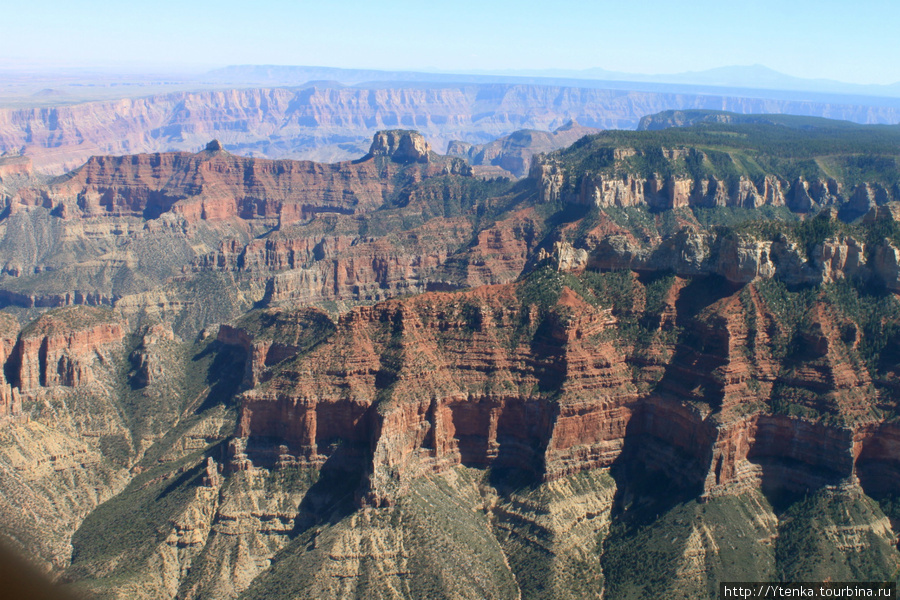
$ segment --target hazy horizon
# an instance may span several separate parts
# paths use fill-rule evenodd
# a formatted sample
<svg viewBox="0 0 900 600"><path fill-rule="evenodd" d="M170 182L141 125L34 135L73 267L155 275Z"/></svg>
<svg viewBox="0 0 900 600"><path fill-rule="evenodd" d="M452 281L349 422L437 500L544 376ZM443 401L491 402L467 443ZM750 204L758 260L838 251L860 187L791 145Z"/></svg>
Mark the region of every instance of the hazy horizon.
<svg viewBox="0 0 900 600"><path fill-rule="evenodd" d="M765 64L725 64L700 70L636 72L628 72L609 69L601 65L579 69L571 69L562 67L532 68L460 68L456 69L431 67L413 68L383 68L352 65L281 63L210 63L206 64L170 63L157 63L141 61L79 61L75 62L26 60L13 57L0 57L0 71L40 74L88 73L93 72L115 75L198 75L225 68L242 67L309 68L392 72L427 73L431 74L490 75L516 77L572 77L597 78L601 75L618 76L633 76L647 78L675 77L733 70L763 69L785 77L813 81L826 81L851 85L872 86L883 86L900 85L900 80L883 84L859 84L848 81L823 77L816 78L779 71Z"/></svg>
<svg viewBox="0 0 900 600"><path fill-rule="evenodd" d="M833 80L852 84L885 85L900 83L900 65L894 60L899 46L892 29L900 19L900 4L887 0L871 0L858 9L834 0L782 2L763 0L748 10L707 0L698 0L687 9L657 0L646 0L638 10L614 2L598 2L588 6L569 0L560 0L549 10L504 0L489 4L461 0L450 7L424 5L403 0L392 3L389 8L356 0L327 4L278 1L254 6L230 0L186 3L161 0L149 11L145 5L110 5L94 0L72 5L43 0L9 9L16 16L0 42L0 69L17 70L56 68L122 68L126 66L189 72L229 65L313 65L337 68L466 73L479 71L602 70L648 76L673 75L726 67L760 65L792 77Z"/></svg>

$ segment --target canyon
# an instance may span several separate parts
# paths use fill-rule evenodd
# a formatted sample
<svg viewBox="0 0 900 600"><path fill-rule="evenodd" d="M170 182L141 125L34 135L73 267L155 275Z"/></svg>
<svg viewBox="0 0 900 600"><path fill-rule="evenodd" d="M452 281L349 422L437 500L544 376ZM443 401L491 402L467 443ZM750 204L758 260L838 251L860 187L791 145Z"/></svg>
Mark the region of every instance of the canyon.
<svg viewBox="0 0 900 600"><path fill-rule="evenodd" d="M437 155L427 137L410 130L381 130L356 160L331 164L237 156L213 140L200 151L93 157L81 167L50 182L16 169L2 194L0 300L0 536L73 592L101 598L432 597L472 598L715 597L720 580L889 580L900 566L897 547L900 428L897 424L900 324L900 217L894 129L851 126L842 134L799 118L784 125L707 117L689 128L579 135L567 148L535 155L521 180L482 169L487 152L458 145L454 156Z"/></svg>
<svg viewBox="0 0 900 600"><path fill-rule="evenodd" d="M447 146L447 155L465 157L468 163L474 167L474 171L481 175L523 177L529 173L532 157L536 154L548 153L561 148L565 148L584 136L599 133L598 129L583 126L571 121L551 132L522 130L488 143L474 145L460 140L451 140Z"/></svg>
<svg viewBox="0 0 900 600"><path fill-rule="evenodd" d="M57 175L82 165L90 156L183 151L195 152L215 137L231 152L254 157L308 159L330 162L353 159L364 153L374 132L381 129L403 128L419 130L441 151L454 139L473 144L483 144L522 129L554 130L573 120L587 127L603 129L634 129L644 115L666 110L722 110L743 113L782 113L842 119L862 123L897 123L897 106L860 104L851 97L820 100L748 97L718 93L636 91L552 85L500 83L466 84L399 83L349 87L327 82L312 82L293 87L270 87L182 91L145 96L58 105L0 108L0 152L14 152L30 157L36 170Z"/></svg>

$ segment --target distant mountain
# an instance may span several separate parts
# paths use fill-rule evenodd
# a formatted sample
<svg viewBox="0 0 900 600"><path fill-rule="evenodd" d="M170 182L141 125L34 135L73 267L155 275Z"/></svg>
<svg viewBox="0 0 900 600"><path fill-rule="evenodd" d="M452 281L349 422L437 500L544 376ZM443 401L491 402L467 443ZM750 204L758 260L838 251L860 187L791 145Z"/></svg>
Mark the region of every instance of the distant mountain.
<svg viewBox="0 0 900 600"><path fill-rule="evenodd" d="M888 85L861 85L826 79L809 79L788 75L758 64L743 66L728 66L700 71L691 71L682 73L650 75L612 71L596 68L581 70L534 70L481 72L482 75L545 77L616 81L620 81L719 87L812 92L819 93L900 97L900 82Z"/></svg>
<svg viewBox="0 0 900 600"><path fill-rule="evenodd" d="M551 69L537 70L508 70L474 71L465 73L441 72L389 71L308 66L252 65L237 65L209 71L202 79L207 83L259 85L298 85L311 80L333 80L348 85L377 82L462 83L523 83L557 85L574 85L579 81L583 87L595 87L601 82L604 87L634 87L635 83L652 86L653 91L673 91L670 86L693 86L705 88L747 89L900 98L900 82L889 85L860 85L825 79L808 79L787 75L761 65L719 67L714 69L673 74L649 75L606 70L599 68L580 70Z"/></svg>
<svg viewBox="0 0 900 600"><path fill-rule="evenodd" d="M689 72L670 76L657 76L656 81L676 83L685 83L697 85L708 85L728 87L737 86L766 89L809 91L825 93L839 93L872 95L896 97L900 95L900 83L888 85L865 85L853 84L827 79L810 79L791 76L760 65L734 66L717 68L704 71Z"/></svg>

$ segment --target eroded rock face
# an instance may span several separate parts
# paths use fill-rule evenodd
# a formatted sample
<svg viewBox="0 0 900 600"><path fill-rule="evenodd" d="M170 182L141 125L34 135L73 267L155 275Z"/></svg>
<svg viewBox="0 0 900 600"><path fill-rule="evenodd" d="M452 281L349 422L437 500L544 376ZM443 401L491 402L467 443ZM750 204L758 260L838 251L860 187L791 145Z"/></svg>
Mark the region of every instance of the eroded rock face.
<svg viewBox="0 0 900 600"><path fill-rule="evenodd" d="M422 135L415 131L395 130L376 133L368 154L375 156L386 156L397 162L428 162L429 155L431 148Z"/></svg>
<svg viewBox="0 0 900 600"><path fill-rule="evenodd" d="M58 572L70 562L72 535L89 512L123 488L129 476L123 464L128 460L127 447L129 433L117 408L114 390L119 389L117 364L123 358L127 324L110 309L80 306L49 311L22 328L9 314L0 313L0 354L4 371L0 384L0 435L3 439L0 468L0 535L31 557L45 570Z"/></svg>
<svg viewBox="0 0 900 600"><path fill-rule="evenodd" d="M724 207L757 208L763 206L788 206L796 212L807 213L819 207L841 203L841 198L826 192L817 193L818 201L808 194L809 183L799 179L792 185L776 176L766 176L760 189L747 178L741 178L733 187L718 179L697 179L669 177L664 179L652 177L646 179L628 175L621 177L594 176L584 178L576 202L601 207L620 207L643 206L659 209L670 209L688 207ZM814 190L827 189L826 183L816 182ZM547 188L550 184L542 181L541 188ZM547 166L539 166L541 170Z"/></svg>
<svg viewBox="0 0 900 600"><path fill-rule="evenodd" d="M94 158L75 173L49 186L19 189L10 199L8 218L0 225L0 236L5 252L0 275L21 280L0 292L0 304L33 308L87 304L124 307L131 314L147 304L178 311L194 302L164 289L213 271L222 279L240 278L240 302L274 304L294 302L369 302L428 289L510 281L519 275L536 240L533 218L500 219L490 233L476 231L472 170L463 160L424 153L425 162L396 162L386 155L330 165L296 161L271 161L233 156L219 146L201 152ZM405 153L401 146L424 151L422 137L412 132L384 132L384 151ZM443 269L450 258L459 252L473 255L470 261ZM381 207L397 211L385 219L379 212ZM469 243L476 233L482 237L476 246ZM59 277L37 276L52 269Z"/></svg>
<svg viewBox="0 0 900 600"><path fill-rule="evenodd" d="M94 381L94 376L91 366L95 361L109 361L108 347L121 343L126 333L123 327L109 310L86 307L73 307L44 315L27 327L19 336L14 359L18 366L17 385L23 392L45 387L61 386L75 387Z"/></svg>
<svg viewBox="0 0 900 600"><path fill-rule="evenodd" d="M854 429L831 427L794 418L767 415L750 417L721 428L713 449L712 468L705 482L707 494L733 493L736 486L753 487L773 486L795 491L803 491L855 480Z"/></svg>
<svg viewBox="0 0 900 600"><path fill-rule="evenodd" d="M129 359L134 369L134 373L131 379L131 386L138 388L142 388L164 380L166 376L166 366L159 351L161 347L175 348L179 342L172 329L168 324L156 323L146 328L142 335L140 344L132 353Z"/></svg>
<svg viewBox="0 0 900 600"><path fill-rule="evenodd" d="M247 356L243 385L249 389L255 387L271 374L267 369L310 349L333 331L333 325L327 314L317 309L310 308L298 310L278 309L269 309L250 314L234 325L223 324L218 329L217 340L227 345L239 346Z"/></svg>
<svg viewBox="0 0 900 600"><path fill-rule="evenodd" d="M465 241L461 234L466 230L460 228L457 235L448 235L442 238L435 237L436 244L430 247L424 244L416 251L403 250L384 239L356 240L353 245L346 244L342 250L338 244L329 248L325 245L318 247L331 256L318 260L298 263L296 267L273 276L265 290L264 303L271 304L300 301L313 302L329 299L341 299L356 298L374 301L405 293L423 292L428 288L427 275L443 265L454 250ZM441 224L436 223L410 236L411 241L423 241L442 231Z"/></svg>
<svg viewBox="0 0 900 600"><path fill-rule="evenodd" d="M808 180L802 177L787 178L783 172L738 175L699 169L697 165L710 164L710 158L705 151L695 147L679 147L633 148L626 145L612 147L597 147L592 158L582 163L584 156L572 151L576 146L554 153L536 156L528 177L536 183L541 198L546 201L560 198L572 203L603 208L645 207L656 210L687 208L735 208L786 207L793 212L801 214L814 214L823 209L840 207L843 219L850 220L864 214L870 209L896 200L897 190L876 182L853 182L849 185L825 175ZM745 173L732 156L719 157Z"/></svg>
<svg viewBox="0 0 900 600"><path fill-rule="evenodd" d="M538 191L541 201L545 203L557 201L560 197L560 192L565 180L563 171L556 164L545 164L539 160L534 160L530 168L529 177L538 182Z"/></svg>
<svg viewBox="0 0 900 600"><path fill-rule="evenodd" d="M735 493L739 490L801 490L856 483L858 467L873 473L872 461L893 461L884 449L895 443L893 429L872 425L867 416L879 399L866 396L872 380L868 372L848 366L845 325L823 307L814 307L804 342L809 349L808 363L786 376L779 362L779 316L755 288L724 297L693 318L679 299L695 294L682 279L671 288L659 317L661 331L673 326L690 328L692 341L675 344L660 337L641 353L642 374L631 369L634 347L616 340L616 319L565 287L550 313L519 303L515 286L492 286L465 293L429 294L354 310L340 317L331 336L300 361L253 359L254 374L279 363L277 376L243 394L237 444L232 450L232 469L295 464L321 465L335 456L367 465L368 475L360 496L363 503L382 507L396 501L415 477L459 466L520 468L548 481L588 470L636 462L673 475L704 497ZM841 414L846 426L772 413L766 406L778 398L777 386L814 390L829 388L828 410ZM238 344L254 344L229 330L223 331Z"/></svg>
<svg viewBox="0 0 900 600"><path fill-rule="evenodd" d="M14 178L26 178L33 175L33 166L31 158L26 156L12 155L0 155L0 183L5 179Z"/></svg>
<svg viewBox="0 0 900 600"><path fill-rule="evenodd" d="M667 271L686 276L710 274L720 275L729 281L743 284L759 279L778 279L793 285L828 283L841 280L874 275L895 291L900 273L896 267L897 262L893 245L886 241L877 245L871 255L875 260L868 264L865 244L851 236L830 238L808 251L783 236L775 240L758 240L751 237L738 235L720 236L704 232L681 232L654 246L639 244L624 234L611 235L603 239L593 248L576 250L587 253L586 265L596 269L625 269L641 271Z"/></svg>
<svg viewBox="0 0 900 600"><path fill-rule="evenodd" d="M15 352L19 329L19 324L12 316L0 312L0 365L5 366ZM8 380L4 368L0 375L0 423L5 419L21 416L21 400L19 392Z"/></svg>
<svg viewBox="0 0 900 600"><path fill-rule="evenodd" d="M503 344L495 337L504 324L537 317L514 308L512 287L488 287L479 295L420 295L412 306L391 303L356 310L339 319L337 337L350 336L357 340L349 353L330 342L316 351L316 362L327 370L330 383L304 384L305 377L317 378L316 372L307 372L295 381L281 377L246 393L241 417L240 436L250 438L248 453L253 447L254 432L275 428L291 454L302 460L320 461L327 457L329 441L339 436L352 446L366 443L375 429L384 432L375 451L387 471L416 454L436 464L465 462L484 465L513 456L517 446L527 455L549 442L550 430L538 423L549 421L553 408L543 402L528 403L513 390L539 385L533 370L546 368L548 381L564 375L553 371L564 368L569 354L560 354L564 339L575 345L579 338L600 331L609 318L601 312L588 314L574 322L553 324L547 342L550 366L528 366L528 349L519 347L510 354L490 346ZM396 410L372 412L379 388L396 376L393 372L407 360L416 364L417 381L404 378L391 384L391 396L396 402ZM414 346L402 351L402 356L380 355L386 339L378 332L386 326L407 331ZM485 391L477 373L488 367L499 376L495 392ZM453 340L439 356L431 348L437 338ZM421 398L421 387L445 390L438 398ZM497 437L524 436L520 441L501 448ZM491 307L483 294L499 295L506 300ZM576 349L569 350L579 361L590 360ZM464 340L471 338L474 343L466 353ZM487 360L491 367L476 366Z"/></svg>
<svg viewBox="0 0 900 600"><path fill-rule="evenodd" d="M582 126L571 120L570 122L552 132L528 130L517 131L505 137L486 144L475 145L459 140L453 140L448 143L447 155L464 157L471 165L484 168L479 170L486 175L494 175L490 168L496 169L497 174L505 174L517 177L523 177L529 173L533 155L544 153L568 146L584 136L599 133L598 129Z"/></svg>
<svg viewBox="0 0 900 600"><path fill-rule="evenodd" d="M587 172L577 187L555 163L538 164L534 182L475 181L457 162L432 154L413 133L390 131L375 137L373 157L337 165L239 159L214 142L200 153L99 159L51 187L22 192L0 229L23 242L4 257L5 299L33 310L47 304L94 303L114 306L50 311L26 327L0 316L0 534L20 503L31 505L29 542L55 570L67 568L73 531L98 504L121 492L84 524L67 578L98 592L110 586L153 597L277 596L279 572L328 597L406 581L427 562L441 565L440 581L491 581L496 597L523 597L527 578L542 590L583 590L584 596L617 589L616 543L674 548L672 587L703 591L722 549L776 539L785 523L768 502L783 492L857 495L870 503L865 523L843 523L838 536L870 534L893 548L892 525L869 498L898 492L900 433L890 419L898 380L891 317L869 319L834 300L831 293L863 291L846 282L877 276L895 291L900 277L894 230L814 221L816 237L792 223L764 230L702 226L690 207L748 208L781 202L812 211L848 194L838 181L790 182L776 178L690 181L678 177L610 178ZM746 540L722 540L726 526L683 511L659 527L668 540L629 539L627 528L611 527L641 494L632 490L644 471L677 487L679 505L730 506ZM101 556L83 552L110 523L133 523L153 538L138 549L118 546ZM866 225L896 216L871 185ZM490 555L474 564L442 564L466 553L473 540ZM123 296L102 287L106 277L150 290ZM86 291L30 292L29 278ZM888 337L881 360L871 359L871 335ZM606 158L638 161L637 149L619 148ZM672 148L664 160L692 161L691 150ZM775 573L774 550L758 572ZM69 256L89 275L74 277ZM196 314L203 331L184 326ZM347 584L334 593L331 577Z"/></svg>
<svg viewBox="0 0 900 600"><path fill-rule="evenodd" d="M355 87L312 86L301 89L289 88L237 89L178 93L42 108L4 109L0 112L0 150L22 150L32 158L40 171L57 174L73 169L95 154L122 154L139 152L196 151L215 136L228 147L239 147L274 159L300 152L313 153L324 145L342 160L355 157L340 147L350 140L363 149L372 130L402 127L420 129L441 149L452 139L481 140L503 136L524 128L552 130L575 118L585 126L612 129L632 129L643 115L674 107L711 108L750 112L792 112L789 101L683 94L676 96L658 93L549 86L489 84L429 87L418 86L367 89ZM854 105L807 104L804 109L864 123L894 123L898 121L895 108Z"/></svg>
<svg viewBox="0 0 900 600"><path fill-rule="evenodd" d="M268 161L238 157L222 151L214 152L205 151L198 154L177 153L124 157L93 157L68 180L41 194L23 189L12 201L13 207L43 206L69 217L132 216L155 218L170 211L185 218L189 222L234 219L269 219L284 225L308 219L318 212L349 214L370 209L380 205L391 184L372 163L327 165L294 161Z"/></svg>
<svg viewBox="0 0 900 600"><path fill-rule="evenodd" d="M370 211L380 206L394 190L394 177L402 166L368 160L328 164L287 160L277 161L236 156L225 151L216 139L200 153L164 153L121 157L95 156L61 182L46 189L21 189L10 201L10 212L40 206L62 217L139 217L152 220L169 211L190 223L236 219L274 222L282 227L308 220L320 212L349 215ZM386 155L398 163L428 163L430 147L419 133L410 131L388 131L375 134L369 158ZM411 176L418 179L440 174L471 175L471 169L460 160L440 157Z"/></svg>
<svg viewBox="0 0 900 600"><path fill-rule="evenodd" d="M551 259L559 271L572 272L577 272L583 270L587 263L588 259L588 252L583 249L577 249L567 242L555 242L551 253L541 249L538 254L538 260L541 261Z"/></svg>
<svg viewBox="0 0 900 600"><path fill-rule="evenodd" d="M875 249L872 267L872 270L880 276L890 290L896 292L900 291L900 251L891 244L883 244Z"/></svg>

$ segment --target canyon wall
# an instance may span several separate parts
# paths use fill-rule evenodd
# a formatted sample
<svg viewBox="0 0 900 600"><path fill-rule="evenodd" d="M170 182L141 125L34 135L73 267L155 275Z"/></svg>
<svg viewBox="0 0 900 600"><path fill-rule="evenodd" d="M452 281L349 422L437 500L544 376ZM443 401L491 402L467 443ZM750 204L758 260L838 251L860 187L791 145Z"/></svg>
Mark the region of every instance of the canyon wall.
<svg viewBox="0 0 900 600"><path fill-rule="evenodd" d="M791 529L813 514L828 545L805 555L892 570L898 556L890 505L876 503L898 492L900 429L896 426L900 271L896 207L890 185L767 176L745 179L624 176L541 158L524 181L480 179L459 157L438 157L418 133L396 129L379 133L360 160L330 165L237 157L213 142L200 152L98 158L47 185L15 188L1 220L3 301L14 305L0 322L0 532L83 590L104 597L274 597L299 588L318 597L378 596L396 584L399 597L540 597L546 590L612 597L668 597L681 588L701 596L741 565L749 580L791 573ZM587 156L586 161L639 161L636 149L625 145ZM676 163L690 158L691 149L656 145L651 152ZM669 589L629 593L649 571ZM572 155L606 139L605 134L574 144ZM864 218L851 224L838 219L847 208ZM41 311L50 304L100 304Z"/></svg>
<svg viewBox="0 0 900 600"><path fill-rule="evenodd" d="M33 165L30 157L17 155L8 156L0 153L0 184L6 179L25 178L33 176Z"/></svg>
<svg viewBox="0 0 900 600"><path fill-rule="evenodd" d="M412 132L398 135L400 147L381 148L381 138L393 132L387 132L375 137L367 160L330 164L295 161L276 161L241 157L226 153L215 139L200 153L170 153L116 157L111 156L95 157L47 189L23 188L8 201L12 214L21 208L42 206L62 217L138 217L150 220L170 211L190 223L234 219L271 221L281 227L308 220L318 213L356 214L377 209L392 195L401 163L407 162L407 151L402 144L426 144L419 134ZM425 151L421 156L424 165L415 172L405 169L412 182L441 174L468 174L467 166L457 159L442 159Z"/></svg>
<svg viewBox="0 0 900 600"><path fill-rule="evenodd" d="M264 303L340 301L370 301L427 289L437 270L457 251L478 252L480 248L466 249L473 231L471 188L478 187L470 168L462 159L435 155L418 132L388 131L376 135L365 158L334 164L244 158L224 152L215 140L202 152L91 158L83 167L44 186L22 187L5 199L8 211L0 226L3 233L5 289L0 294L0 303L24 307L56 307L74 304L105 305L144 306L148 300L136 297L152 288L164 304L180 303L181 287L193 276L213 271L222 279L242 278L243 292ZM531 239L522 249L523 232L508 233L500 223L476 267L478 280L509 280L522 271ZM508 245L517 245L515 256L499 256L502 273L493 274L489 253L503 252ZM449 285L464 285L467 269L463 269ZM396 209L389 217L378 213L381 208Z"/></svg>
<svg viewBox="0 0 900 600"><path fill-rule="evenodd" d="M845 279L874 276L891 290L900 291L896 260L897 251L891 242L884 240L868 250L864 243L851 236L830 238L814 246L809 253L796 242L783 236L773 241L738 235L720 236L701 233L693 234L684 233L670 238L656 246L638 245L627 234L611 235L593 247L581 250L580 254L571 245L561 244L545 255L566 270L591 269L627 269L639 271L668 271L684 276L715 274L735 283L748 283L757 279L777 278L792 285L828 283Z"/></svg>
<svg viewBox="0 0 900 600"><path fill-rule="evenodd" d="M743 176L730 184L718 178L697 178L686 176L661 177L654 174L644 177L629 174L613 176L590 172L580 177L576 193L560 194L566 182L564 173L552 158L538 157L532 164L529 177L538 182L539 196L546 202L564 199L583 205L620 208L641 206L657 210L691 207L706 208L729 207L733 208L786 207L796 213L814 213L823 208L842 207L855 218L880 205L900 199L900 189L887 187L877 183L861 183L848 189L833 178L806 181L802 176L790 181L778 175L766 175L755 182ZM663 149L669 160L678 160L691 151L684 149ZM616 150L617 159L635 155L635 150Z"/></svg>
<svg viewBox="0 0 900 600"><path fill-rule="evenodd" d="M94 155L199 150L212 138L219 138L230 151L257 156L346 159L357 157L377 129L406 128L422 131L442 150L451 139L480 144L520 129L554 130L572 120L591 128L634 128L642 116L668 109L710 109L749 113L783 113L818 116L867 123L897 123L900 119L895 108L720 96L589 89L533 85L484 84L403 87L372 89L316 87L182 92L149 97L44 108L0 109L0 152L14 150L29 156L38 170L57 174L76 167Z"/></svg>
<svg viewBox="0 0 900 600"><path fill-rule="evenodd" d="M106 379L107 372L121 350L126 333L124 325L113 312L107 309L82 306L64 309L44 314L21 330L17 321L8 315L3 315L3 335L0 339L0 360L2 360L3 374L0 380L0 418L27 417L22 411L22 400L32 401L42 396L42 391L62 386L70 388L88 387L98 379L94 369L99 365L104 372L100 379Z"/></svg>
<svg viewBox="0 0 900 600"><path fill-rule="evenodd" d="M665 302L672 314L640 355L641 371L633 370L635 347L616 340L618 324L609 311L593 307L567 287L550 313L517 302L516 286L489 286L465 293L427 294L350 311L337 321L334 335L299 360L294 353L251 341L250 333L235 328L220 329L220 341L256 348L245 378L256 385L242 395L240 422L232 449L232 468L240 470L291 464L325 464L334 457L366 462L369 476L360 501L378 506L393 503L414 478L460 465L521 469L546 482L587 470L639 463L670 474L705 497L751 489L800 491L859 481L883 490L889 478L873 476L884 464L890 473L897 468L890 450L897 441L892 427L872 420L871 409L880 401L864 392L873 380L865 369L851 369L832 314L819 308L810 317L815 326L806 343L817 349L804 365L787 375L772 357L777 340L748 329L747 318L772 322L778 332L778 316L756 290L743 302L736 294L716 302L702 318L685 314L681 294L694 294L682 284L675 286ZM831 424L761 409L779 396L772 385L829 392L828 408L846 424ZM690 327L704 343L665 341L665 327Z"/></svg>
<svg viewBox="0 0 900 600"><path fill-rule="evenodd" d="M16 343L20 327L17 321L10 315L0 314L0 362L4 367L0 377L0 421L22 415L20 394L8 379L5 366L16 350Z"/></svg>

